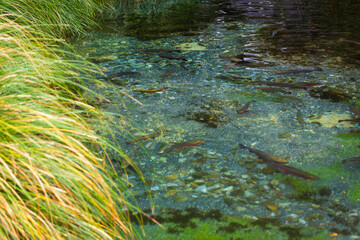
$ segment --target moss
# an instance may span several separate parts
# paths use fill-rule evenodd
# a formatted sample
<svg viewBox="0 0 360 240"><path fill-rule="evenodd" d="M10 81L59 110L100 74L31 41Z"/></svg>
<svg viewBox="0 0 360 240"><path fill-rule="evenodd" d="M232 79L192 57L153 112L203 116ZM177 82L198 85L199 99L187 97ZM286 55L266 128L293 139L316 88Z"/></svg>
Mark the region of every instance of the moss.
<svg viewBox="0 0 360 240"><path fill-rule="evenodd" d="M307 180L301 179L291 176L286 176L282 175L278 177L279 181L280 181L293 187L294 192L293 193L293 197L300 200L309 201L314 201L317 192L316 188L317 182L313 181L309 181Z"/></svg>
<svg viewBox="0 0 360 240"><path fill-rule="evenodd" d="M210 240L231 239L233 240L238 239L272 239L276 240L287 239L327 239L330 234L326 231L313 228L302 228L283 225L275 219L271 218L263 218L256 220L251 220L234 217L223 216L218 211L202 212L196 209L192 209L192 214L195 217L190 217L188 209L182 213L178 210L170 210L163 215L167 217L162 218L163 229L153 224L143 226L147 234L145 239L158 239L156 240L166 239L201 240L206 239ZM182 217L174 219L174 214ZM183 224L190 221L193 225ZM175 223L180 219L181 224Z"/></svg>
<svg viewBox="0 0 360 240"><path fill-rule="evenodd" d="M349 189L347 192L347 196L350 201L355 202L360 202L360 180L357 179L352 181Z"/></svg>

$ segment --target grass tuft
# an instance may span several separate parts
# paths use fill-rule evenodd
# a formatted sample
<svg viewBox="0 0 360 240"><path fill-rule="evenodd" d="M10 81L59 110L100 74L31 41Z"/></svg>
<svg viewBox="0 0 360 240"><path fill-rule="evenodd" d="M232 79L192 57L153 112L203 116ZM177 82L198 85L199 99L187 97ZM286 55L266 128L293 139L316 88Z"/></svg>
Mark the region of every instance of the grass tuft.
<svg viewBox="0 0 360 240"><path fill-rule="evenodd" d="M0 1L0 95L0 235L2 239L123 239L135 237L128 217L135 208L131 203L131 196L125 196L127 182L122 178L116 184L108 172L107 154L99 154L106 149L111 149L121 155L125 161L131 162L121 151L95 133L84 115L90 113L92 117L101 120L105 116L94 107L87 104L81 95L81 91L84 87L83 79L91 79L90 72L93 67L79 60L67 60L70 56L75 59L69 52L58 50L63 41L54 38L82 31L87 25L97 9L96 2L88 0L57 1L43 0L35 2L26 0ZM80 19L74 17L82 15Z"/></svg>

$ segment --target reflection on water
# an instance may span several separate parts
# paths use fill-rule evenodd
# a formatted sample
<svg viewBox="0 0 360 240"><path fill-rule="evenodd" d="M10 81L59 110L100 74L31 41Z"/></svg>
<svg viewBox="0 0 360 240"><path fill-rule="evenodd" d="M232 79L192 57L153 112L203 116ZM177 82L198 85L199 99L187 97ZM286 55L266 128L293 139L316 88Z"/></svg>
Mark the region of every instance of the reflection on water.
<svg viewBox="0 0 360 240"><path fill-rule="evenodd" d="M154 227L153 239L204 239L209 235L218 237L226 231L241 239L297 239L301 238L322 239L339 236L343 239L355 239L359 232L360 172L358 127L360 90L359 55L359 46L337 38L359 41L358 5L349 1L226 1L185 0L159 1L154 5L150 1L140 1L135 9L132 5L105 21L102 30L93 32L90 36L75 43L88 59L98 64L107 76L97 76L109 85L102 90L107 99L100 104L101 109L120 115L114 118L116 130L127 132L113 138L138 165L149 185L147 190L135 175L130 176L133 192L143 210L149 207L148 191L152 193L156 212L166 211L160 218L174 234L159 238ZM193 219L210 220L211 229L205 229L202 234L191 232L200 223ZM114 165L122 174L121 157L114 155ZM222 214L239 217L224 220ZM179 234L189 232L187 237ZM179 226L170 225L179 222Z"/></svg>
<svg viewBox="0 0 360 240"><path fill-rule="evenodd" d="M340 56L350 63L359 64L360 54L359 46L338 41L339 37L355 41L360 41L360 2L351 0L340 1L316 0L270 0L266 1L256 0L239 0L185 1L178 0L155 4L153 0L150 4L144 1L135 8L133 5L120 9L117 17L108 18L102 26L104 31L119 32L142 39L152 39L169 36L175 33L181 33L185 35L195 35L209 23L214 22L223 22L242 21L246 23L264 23L269 24L260 31L262 38L267 42L257 50L278 55L305 54L314 54L320 56Z"/></svg>

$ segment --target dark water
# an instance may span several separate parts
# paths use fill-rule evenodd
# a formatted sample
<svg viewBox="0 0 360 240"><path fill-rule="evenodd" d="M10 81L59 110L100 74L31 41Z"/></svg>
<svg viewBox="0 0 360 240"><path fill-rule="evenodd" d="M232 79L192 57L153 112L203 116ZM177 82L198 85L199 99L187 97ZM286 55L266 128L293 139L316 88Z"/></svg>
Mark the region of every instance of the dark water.
<svg viewBox="0 0 360 240"><path fill-rule="evenodd" d="M200 30L205 28L208 23L213 23L241 21L247 23L269 24L259 32L265 43L261 46L249 47L248 51L269 52L278 55L307 54L313 54L321 56L338 56L344 58L348 63L359 64L360 56L359 45L338 41L339 38L360 42L360 2L355 0L338 1L334 0L314 0L252 1L246 0L228 1L209 0L205 1L159 1L156 5L143 3L136 7L132 5L118 10L118 17L109 18L102 26L107 32L119 32L142 39L154 39L169 36L175 33L180 33L184 35L194 35Z"/></svg>
<svg viewBox="0 0 360 240"><path fill-rule="evenodd" d="M309 238L325 230L325 235L311 239L329 239L332 233L340 235L340 239L358 239L360 216L360 170L358 161L341 164L342 159L359 156L359 135L348 135L349 130L358 130L358 124L346 122L339 124L338 120L356 117L349 107L350 103L359 105L360 73L358 68L360 47L356 44L360 39L359 3L352 1L216 1L176 0L171 1L142 1L119 7L101 24L101 28L75 43L79 51L102 68L108 77L96 76L109 86L100 91L108 100L100 104L101 109L114 114L113 127L118 132L113 140L137 163L147 182L148 188L129 169L133 192L143 210L148 209L151 201L157 214L165 212L163 223L179 221L180 225L172 228L173 232L180 234L188 226L194 229L193 217L200 215L203 222L208 218L215 219L211 226L218 226L212 234L216 235L226 224L219 219L220 214L255 220L254 225L243 227L244 232L236 236L242 239L257 239L245 234L268 223L273 225L262 232L262 239L302 239L301 231L305 229ZM260 163L253 153L239 147L239 143L288 159L290 166L316 175L319 180L305 180L296 173L289 176L277 171L269 164ZM321 84L314 87L269 89L262 82ZM147 239L203 239L207 237L181 237L176 234L158 237L156 228L153 224ZM158 154L168 147L201 139L202 144L186 147L174 147L164 154ZM156 49L179 50L183 44L190 44L193 48L172 52L150 52L143 49ZM114 155L114 165L122 175L120 156ZM236 112L251 100L247 113ZM338 41L339 37L356 43ZM278 230L276 223L288 230ZM186 214L177 212L189 208Z"/></svg>

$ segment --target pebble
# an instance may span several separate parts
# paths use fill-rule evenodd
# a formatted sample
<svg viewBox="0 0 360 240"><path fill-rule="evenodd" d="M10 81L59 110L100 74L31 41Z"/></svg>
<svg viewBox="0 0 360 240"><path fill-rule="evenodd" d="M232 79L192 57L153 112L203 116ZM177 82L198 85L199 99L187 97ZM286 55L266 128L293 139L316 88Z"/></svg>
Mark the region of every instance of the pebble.
<svg viewBox="0 0 360 240"><path fill-rule="evenodd" d="M283 133L282 133L277 137L282 138L287 138L292 136L292 134L287 132Z"/></svg>
<svg viewBox="0 0 360 240"><path fill-rule="evenodd" d="M198 192L207 193L208 193L208 189L206 185L201 185L199 186L195 189L194 190Z"/></svg>
<svg viewBox="0 0 360 240"><path fill-rule="evenodd" d="M291 223L297 223L299 220L299 216L298 215L293 213L294 214L289 214L286 220L287 221Z"/></svg>
<svg viewBox="0 0 360 240"><path fill-rule="evenodd" d="M238 207L235 209L239 212L243 212L247 210L247 208L243 207Z"/></svg>
<svg viewBox="0 0 360 240"><path fill-rule="evenodd" d="M151 191L156 191L160 190L160 187L156 185L151 187Z"/></svg>
<svg viewBox="0 0 360 240"><path fill-rule="evenodd" d="M279 181L275 179L273 179L270 183L275 187L277 187L279 185Z"/></svg>
<svg viewBox="0 0 360 240"><path fill-rule="evenodd" d="M175 183L168 183L167 182L166 187L170 188L174 187L178 187L179 185Z"/></svg>
<svg viewBox="0 0 360 240"><path fill-rule="evenodd" d="M245 190L244 193L244 197L246 198L250 198L255 196L255 194L247 190Z"/></svg>
<svg viewBox="0 0 360 240"><path fill-rule="evenodd" d="M166 195L169 196L173 196L178 193L178 190L170 190L166 192Z"/></svg>
<svg viewBox="0 0 360 240"><path fill-rule="evenodd" d="M279 209L279 206L274 204L267 204L266 207L267 208L271 211L275 211Z"/></svg>
<svg viewBox="0 0 360 240"><path fill-rule="evenodd" d="M170 174L172 175L168 175L164 178L168 181L172 181L176 179L178 179L179 175L175 174Z"/></svg>
<svg viewBox="0 0 360 240"><path fill-rule="evenodd" d="M180 195L181 196L174 197L173 200L177 202L184 201L185 201L189 198L188 197Z"/></svg>

